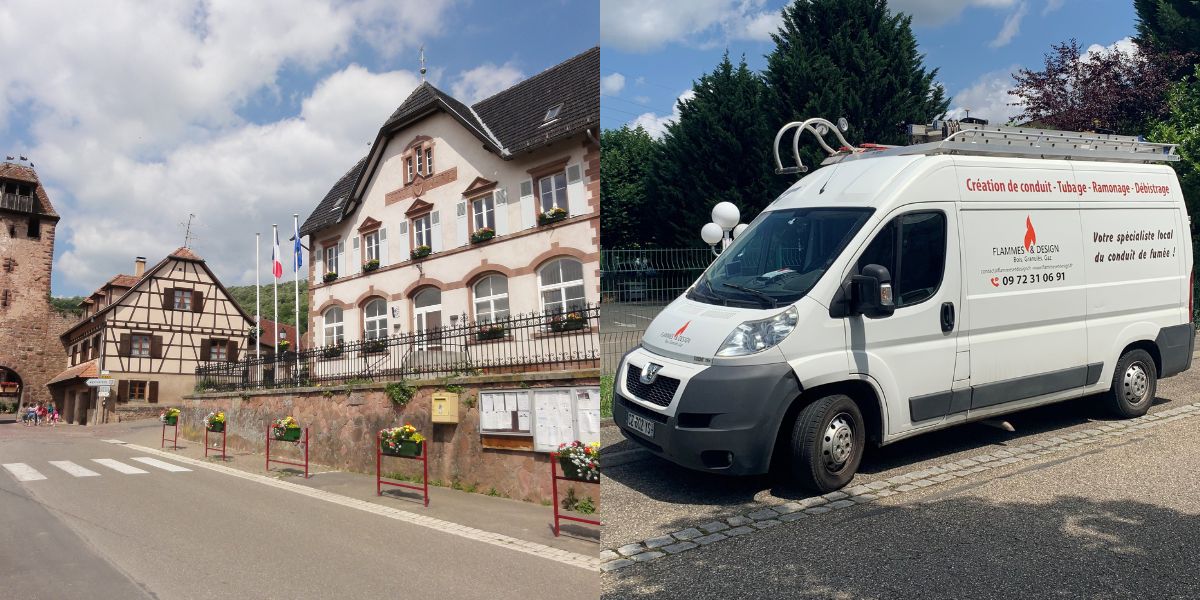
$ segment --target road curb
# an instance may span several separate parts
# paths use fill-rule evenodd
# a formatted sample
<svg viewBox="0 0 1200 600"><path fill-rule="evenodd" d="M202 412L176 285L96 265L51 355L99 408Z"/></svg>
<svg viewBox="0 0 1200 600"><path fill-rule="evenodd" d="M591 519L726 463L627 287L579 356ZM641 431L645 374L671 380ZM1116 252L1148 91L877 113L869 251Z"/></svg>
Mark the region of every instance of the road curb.
<svg viewBox="0 0 1200 600"><path fill-rule="evenodd" d="M637 564L655 561L669 555L680 554L697 548L795 521L876 501L880 499L944 483L994 468L1039 458L1048 454L1127 435L1165 423L1200 416L1200 401L1129 420L1104 423L1092 428L1068 433L1020 446L1010 447L898 475L887 479L850 487L827 494L779 504L764 503L747 512L693 526L668 534L601 550L600 570L605 573L617 571Z"/></svg>

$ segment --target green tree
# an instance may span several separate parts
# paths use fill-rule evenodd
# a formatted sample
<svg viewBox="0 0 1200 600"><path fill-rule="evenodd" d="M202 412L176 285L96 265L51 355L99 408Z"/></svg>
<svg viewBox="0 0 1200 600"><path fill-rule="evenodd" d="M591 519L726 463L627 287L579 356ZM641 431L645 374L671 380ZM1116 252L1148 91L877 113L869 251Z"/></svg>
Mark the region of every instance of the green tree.
<svg viewBox="0 0 1200 600"><path fill-rule="evenodd" d="M279 322L295 326L295 291L291 282L279 285ZM227 288L234 301L252 317L255 313L255 285L233 286ZM299 332L302 336L307 330L308 301L307 290L307 281L302 280L299 285L300 312L300 321ZM262 312L260 316L265 319L271 319L273 295L272 284L264 284L260 291L262 303L261 308Z"/></svg>
<svg viewBox="0 0 1200 600"><path fill-rule="evenodd" d="M1200 66L1196 66L1190 79L1174 85L1168 93L1167 101L1169 116L1152 129L1150 137L1153 141L1178 144L1177 153L1181 156L1181 160L1172 164L1178 174L1183 194L1190 214L1195 215L1200 211Z"/></svg>
<svg viewBox="0 0 1200 600"><path fill-rule="evenodd" d="M817 116L832 120L845 116L851 126L846 139L851 143L871 142L887 144L904 144L907 140L905 125L911 123L928 123L945 112L949 104L942 87L935 83L937 69L926 70L911 28L911 17L889 11L886 0L796 0L783 10L783 25L773 36L776 48L768 57L765 79L769 90L772 131L788 122ZM802 158L811 171L826 155L814 143L801 144Z"/></svg>
<svg viewBox="0 0 1200 600"><path fill-rule="evenodd" d="M1136 30L1138 34L1135 41L1143 50L1158 53L1166 53L1175 52L1185 54L1200 55L1200 3L1195 0L1133 0L1137 16Z"/></svg>
<svg viewBox="0 0 1200 600"><path fill-rule="evenodd" d="M762 78L748 68L743 58L735 67L727 53L715 69L694 83L692 98L679 101L679 119L668 126L655 157L646 189L652 205L647 215L654 223L645 235L659 245L678 247L703 246L699 234L702 226L710 221L711 207L722 200L734 203L750 219L764 208L791 182L774 175L770 146L774 133L766 119L763 102L766 90Z"/></svg>
<svg viewBox="0 0 1200 600"><path fill-rule="evenodd" d="M601 134L601 194L603 209L601 213L601 246L605 249L646 247L650 245L657 219L649 218L655 212L654 204L647 195L646 184L657 143L641 126L632 129L627 125L617 129L604 130Z"/></svg>

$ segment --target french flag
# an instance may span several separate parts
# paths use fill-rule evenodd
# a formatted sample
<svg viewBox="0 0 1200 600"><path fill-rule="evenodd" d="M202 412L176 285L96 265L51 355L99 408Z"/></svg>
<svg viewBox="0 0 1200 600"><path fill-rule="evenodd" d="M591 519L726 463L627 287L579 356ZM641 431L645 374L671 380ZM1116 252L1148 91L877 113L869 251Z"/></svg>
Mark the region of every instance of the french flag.
<svg viewBox="0 0 1200 600"><path fill-rule="evenodd" d="M275 279L281 278L283 273L283 268L280 259L280 252L278 236L278 232L276 228L275 235L274 244L272 252L272 263L273 261L272 271Z"/></svg>

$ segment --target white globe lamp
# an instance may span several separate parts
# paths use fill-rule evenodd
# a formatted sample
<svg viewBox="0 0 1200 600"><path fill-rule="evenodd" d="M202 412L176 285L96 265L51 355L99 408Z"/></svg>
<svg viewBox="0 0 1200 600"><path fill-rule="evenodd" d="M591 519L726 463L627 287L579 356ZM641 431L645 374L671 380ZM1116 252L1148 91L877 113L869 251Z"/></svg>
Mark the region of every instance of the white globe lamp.
<svg viewBox="0 0 1200 600"><path fill-rule="evenodd" d="M703 226L701 232L701 236L704 242L710 246L714 246L722 241L723 237L723 230L717 223L708 223Z"/></svg>
<svg viewBox="0 0 1200 600"><path fill-rule="evenodd" d="M720 202L714 206L711 213L712 221L724 231L730 231L737 225L740 219L740 212L736 205L729 202Z"/></svg>
<svg viewBox="0 0 1200 600"><path fill-rule="evenodd" d="M744 232L748 227L748 224L742 223L735 226L732 232L732 238L737 239L743 231Z"/></svg>

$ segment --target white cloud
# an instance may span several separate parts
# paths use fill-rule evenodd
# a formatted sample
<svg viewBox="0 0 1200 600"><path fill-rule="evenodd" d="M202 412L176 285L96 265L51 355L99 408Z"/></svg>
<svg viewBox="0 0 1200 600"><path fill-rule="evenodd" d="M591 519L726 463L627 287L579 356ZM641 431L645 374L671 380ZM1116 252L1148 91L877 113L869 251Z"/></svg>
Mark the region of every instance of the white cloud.
<svg viewBox="0 0 1200 600"><path fill-rule="evenodd" d="M1132 55L1137 53L1138 49L1132 38L1127 36L1111 44L1104 46L1094 43L1089 46L1081 56L1082 60L1088 60L1092 54L1103 52L1111 52L1115 50L1127 55Z"/></svg>
<svg viewBox="0 0 1200 600"><path fill-rule="evenodd" d="M695 91L690 89L681 93L672 109L672 113L668 115L660 116L652 112L647 112L642 114L629 123L630 127L642 126L654 139L659 139L664 135L669 124L678 120L680 116L679 102L685 102L691 99L695 96Z"/></svg>
<svg viewBox="0 0 1200 600"><path fill-rule="evenodd" d="M996 37L989 44L990 47L997 48L1007 45L1019 32L1021 22L1027 12L1028 7L1026 2L1022 2L1018 7L1016 11L1007 16Z"/></svg>
<svg viewBox="0 0 1200 600"><path fill-rule="evenodd" d="M0 3L0 55L11 57L0 71L0 133L18 123L29 136L29 147L20 149L33 159L62 218L58 227L55 293L87 293L115 273L131 271L133 255L144 255L155 261L183 243L183 228L176 225L196 213L197 250L228 285L253 281L253 266L249 258L254 231L262 231L267 256L270 223L279 222L284 240L289 236L293 211L303 219L333 183L366 151L379 126L420 80L410 70L374 73L358 65L336 66L356 41L387 53L409 51L440 30L452 0L424 0L419 5L381 0L265 0L253 2L209 0L151 3L123 0L101 3L82 1ZM324 74L312 88L286 91L300 100L300 114L272 122L250 123L239 114L248 105L284 96L277 81L285 70ZM472 91L486 91L488 78L474 74Z"/></svg>
<svg viewBox="0 0 1200 600"><path fill-rule="evenodd" d="M957 19L967 7L980 7L994 9L1007 9L1017 5L1019 0L891 0L888 4L891 10L908 14L912 16L914 26L922 26L937 27Z"/></svg>
<svg viewBox="0 0 1200 600"><path fill-rule="evenodd" d="M1047 0L1046 5L1042 11L1042 15L1045 16L1060 9L1064 4L1066 0Z"/></svg>
<svg viewBox="0 0 1200 600"><path fill-rule="evenodd" d="M1011 119L1022 112L1021 106L1010 106L1017 98L1008 94L1009 90L1013 89L1013 81L1011 73L1019 69L1020 65L1013 65L1008 68L985 73L979 77L968 87L954 94L952 98L952 108L947 113L947 118L958 119L966 116L969 110L970 116L987 119L990 124L1001 125L1008 123Z"/></svg>
<svg viewBox="0 0 1200 600"><path fill-rule="evenodd" d="M615 72L605 76L601 80L600 89L602 93L615 96L621 92L625 85L625 77L621 73Z"/></svg>
<svg viewBox="0 0 1200 600"><path fill-rule="evenodd" d="M768 40L770 34L778 29L782 18L779 9L765 6L765 0L601 0L601 43L627 52L649 52L672 43L681 43L705 46L736 40Z"/></svg>
<svg viewBox="0 0 1200 600"><path fill-rule="evenodd" d="M491 96L512 86L525 78L525 74L510 62L498 66L488 63L461 73L451 87L450 93L459 100L469 105Z"/></svg>

